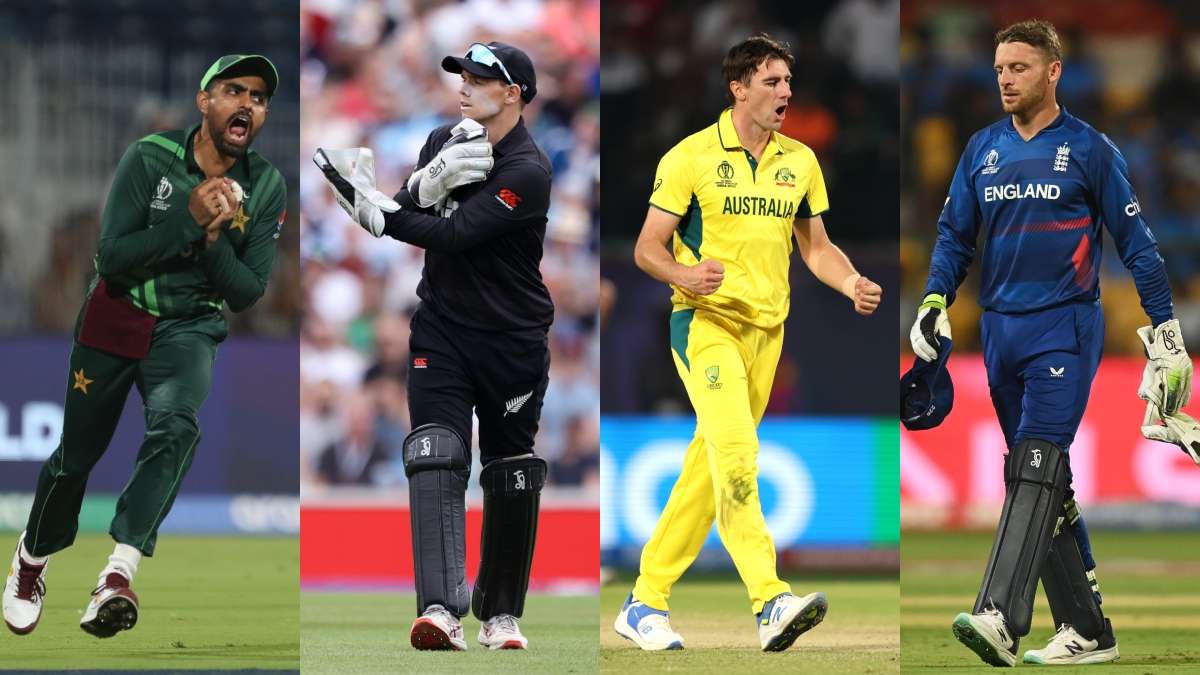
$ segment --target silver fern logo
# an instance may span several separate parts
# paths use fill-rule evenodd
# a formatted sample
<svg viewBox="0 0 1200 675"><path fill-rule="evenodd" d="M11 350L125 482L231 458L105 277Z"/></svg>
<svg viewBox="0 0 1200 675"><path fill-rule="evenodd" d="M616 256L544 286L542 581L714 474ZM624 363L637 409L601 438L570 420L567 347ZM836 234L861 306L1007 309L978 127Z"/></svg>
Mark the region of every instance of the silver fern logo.
<svg viewBox="0 0 1200 675"><path fill-rule="evenodd" d="M523 406L531 397L533 392L531 391L527 393L508 400L505 405L506 409L504 416L505 417L509 414L517 414Z"/></svg>

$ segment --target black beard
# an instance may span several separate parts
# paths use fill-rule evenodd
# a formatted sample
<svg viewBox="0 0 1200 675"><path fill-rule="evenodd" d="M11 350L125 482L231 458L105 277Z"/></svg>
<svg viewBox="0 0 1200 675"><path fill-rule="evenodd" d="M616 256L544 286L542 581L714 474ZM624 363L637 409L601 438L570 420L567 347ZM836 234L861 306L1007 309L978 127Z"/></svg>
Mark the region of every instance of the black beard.
<svg viewBox="0 0 1200 675"><path fill-rule="evenodd" d="M253 141L253 137L248 138L247 146L236 146L226 142L223 135L223 129L219 129L212 118L205 116L205 122L209 135L213 142L215 148L220 155L237 159L244 157L247 150Z"/></svg>

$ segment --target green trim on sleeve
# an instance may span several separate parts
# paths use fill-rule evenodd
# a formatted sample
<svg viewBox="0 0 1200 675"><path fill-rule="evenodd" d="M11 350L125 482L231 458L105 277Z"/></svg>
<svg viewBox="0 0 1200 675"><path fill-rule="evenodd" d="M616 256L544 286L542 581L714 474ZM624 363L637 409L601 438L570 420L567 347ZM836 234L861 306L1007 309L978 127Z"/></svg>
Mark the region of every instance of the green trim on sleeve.
<svg viewBox="0 0 1200 675"><path fill-rule="evenodd" d="M175 142L156 134L152 134L141 139L141 141L151 143L157 145L166 150L174 154L177 158L181 160L185 158L185 151L182 146Z"/></svg>

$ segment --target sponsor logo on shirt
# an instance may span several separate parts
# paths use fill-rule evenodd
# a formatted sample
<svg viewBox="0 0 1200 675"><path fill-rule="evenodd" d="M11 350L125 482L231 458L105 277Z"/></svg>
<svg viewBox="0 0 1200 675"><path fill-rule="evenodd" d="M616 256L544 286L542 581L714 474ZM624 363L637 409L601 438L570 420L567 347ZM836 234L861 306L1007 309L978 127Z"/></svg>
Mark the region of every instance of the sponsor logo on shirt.
<svg viewBox="0 0 1200 675"><path fill-rule="evenodd" d="M510 211L515 209L522 200L521 197L509 189L504 188L494 197Z"/></svg>
<svg viewBox="0 0 1200 675"><path fill-rule="evenodd" d="M1132 201L1125 205L1124 210L1125 214L1131 217L1139 214L1141 210L1140 205L1135 196Z"/></svg>
<svg viewBox="0 0 1200 675"><path fill-rule="evenodd" d="M1039 199L1056 200L1060 197L1061 189L1059 185L1042 183L1033 183L1025 184L1016 183L1003 185L987 186L984 189L985 202L1000 201L1018 199Z"/></svg>

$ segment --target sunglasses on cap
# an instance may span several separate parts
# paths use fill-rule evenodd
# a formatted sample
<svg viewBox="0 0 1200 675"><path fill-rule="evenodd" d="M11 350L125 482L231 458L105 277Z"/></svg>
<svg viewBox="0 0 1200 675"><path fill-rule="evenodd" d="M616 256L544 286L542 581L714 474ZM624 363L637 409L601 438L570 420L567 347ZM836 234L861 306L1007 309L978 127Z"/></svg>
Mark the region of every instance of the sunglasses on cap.
<svg viewBox="0 0 1200 675"><path fill-rule="evenodd" d="M495 53L487 45L480 43L474 43L470 48L465 58L486 67L497 66L503 75L509 85L517 85L514 81L503 63Z"/></svg>

